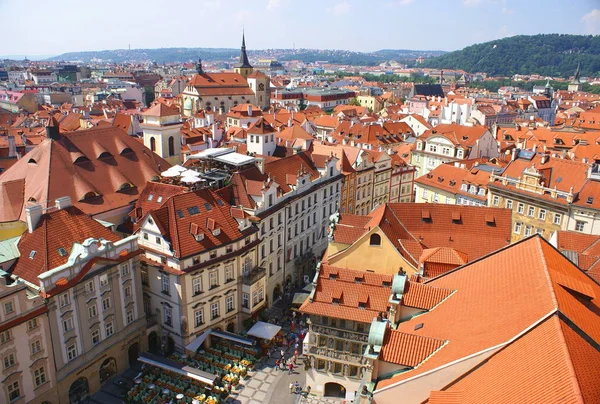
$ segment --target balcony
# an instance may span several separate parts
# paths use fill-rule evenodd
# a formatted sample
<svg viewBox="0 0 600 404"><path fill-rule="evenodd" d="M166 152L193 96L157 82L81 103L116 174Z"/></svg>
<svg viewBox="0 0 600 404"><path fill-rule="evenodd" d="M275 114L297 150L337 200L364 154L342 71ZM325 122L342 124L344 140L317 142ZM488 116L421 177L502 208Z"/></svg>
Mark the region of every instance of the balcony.
<svg viewBox="0 0 600 404"><path fill-rule="evenodd" d="M256 267L249 271L245 271L242 278L243 284L246 285L250 286L254 284L264 277L266 276L266 268L260 267Z"/></svg>

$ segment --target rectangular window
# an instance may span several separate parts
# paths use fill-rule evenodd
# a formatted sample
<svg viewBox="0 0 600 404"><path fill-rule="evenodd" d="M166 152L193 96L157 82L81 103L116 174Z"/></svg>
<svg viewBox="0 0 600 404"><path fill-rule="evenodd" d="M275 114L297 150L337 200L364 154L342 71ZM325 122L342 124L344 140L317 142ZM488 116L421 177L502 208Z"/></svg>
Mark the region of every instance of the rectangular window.
<svg viewBox="0 0 600 404"><path fill-rule="evenodd" d="M198 310L194 312L195 320L195 326L198 327L204 324L203 315L203 310Z"/></svg>
<svg viewBox="0 0 600 404"><path fill-rule="evenodd" d="M15 357L13 353L10 354L4 357L3 361L4 363L4 369L7 369L15 365Z"/></svg>
<svg viewBox="0 0 600 404"><path fill-rule="evenodd" d="M493 196L492 201L493 206L498 206L499 204L499 197L497 196Z"/></svg>
<svg viewBox="0 0 600 404"><path fill-rule="evenodd" d="M126 316L126 324L130 324L131 323L135 320L134 315L134 311L135 310L131 309L127 311Z"/></svg>
<svg viewBox="0 0 600 404"><path fill-rule="evenodd" d="M113 335L114 334L113 323L111 322L107 322L105 326L106 336L107 338Z"/></svg>
<svg viewBox="0 0 600 404"><path fill-rule="evenodd" d="M211 319L213 319L213 320L219 317L219 306L218 302L216 302L211 304Z"/></svg>
<svg viewBox="0 0 600 404"><path fill-rule="evenodd" d="M170 326L172 325L172 309L168 307L164 307L164 323Z"/></svg>
<svg viewBox="0 0 600 404"><path fill-rule="evenodd" d="M35 340L37 341L32 342L30 346L31 351L31 355L34 355L42 350L41 343L41 341L39 340Z"/></svg>
<svg viewBox="0 0 600 404"><path fill-rule="evenodd" d="M97 308L95 304L89 307L88 308L88 315L90 319L96 317L97 315Z"/></svg>
<svg viewBox="0 0 600 404"><path fill-rule="evenodd" d="M110 297L107 297L102 300L103 311L105 311L111 308L111 302Z"/></svg>
<svg viewBox="0 0 600 404"><path fill-rule="evenodd" d="M104 274L100 276L100 286L102 287L108 285L108 275L106 274Z"/></svg>
<svg viewBox="0 0 600 404"><path fill-rule="evenodd" d="M140 273L141 273L141 283L144 285L149 285L149 278L147 269L142 269Z"/></svg>
<svg viewBox="0 0 600 404"><path fill-rule="evenodd" d="M93 292L95 288L94 287L94 283L93 281L89 281L85 283L85 294Z"/></svg>
<svg viewBox="0 0 600 404"><path fill-rule="evenodd" d="M255 291L253 293L253 306L257 304L258 302L258 293L259 292Z"/></svg>
<svg viewBox="0 0 600 404"><path fill-rule="evenodd" d="M16 381L15 382L8 384L7 388L9 399L11 402L21 397L19 383L20 382Z"/></svg>
<svg viewBox="0 0 600 404"><path fill-rule="evenodd" d="M520 234L521 232L522 223L518 222L516 222L514 228L514 233L516 234Z"/></svg>
<svg viewBox="0 0 600 404"><path fill-rule="evenodd" d="M586 222L582 221L576 221L575 230L579 232L583 232L584 231Z"/></svg>
<svg viewBox="0 0 600 404"><path fill-rule="evenodd" d="M71 331L73 328L73 321L72 317L68 317L67 319L63 320L63 331L66 332Z"/></svg>
<svg viewBox="0 0 600 404"><path fill-rule="evenodd" d="M129 264L127 263L125 263L121 265L121 276L127 276L129 273Z"/></svg>
<svg viewBox="0 0 600 404"><path fill-rule="evenodd" d="M231 296L227 296L226 301L226 308L227 312L230 312L234 310L234 298L232 294Z"/></svg>
<svg viewBox="0 0 600 404"><path fill-rule="evenodd" d="M59 305L61 308L66 306L70 304L70 299L68 293L63 293L65 294L59 295Z"/></svg>
<svg viewBox="0 0 600 404"><path fill-rule="evenodd" d="M193 285L193 294L194 296L200 294L202 291L202 280L200 276L198 277L193 279L192 283Z"/></svg>
<svg viewBox="0 0 600 404"><path fill-rule="evenodd" d="M545 220L546 216L546 210L542 209L540 209L538 216L539 219L541 220Z"/></svg>
<svg viewBox="0 0 600 404"><path fill-rule="evenodd" d="M532 226L530 225L526 225L525 230L525 231L524 235L526 236L530 236L532 233Z"/></svg>
<svg viewBox="0 0 600 404"><path fill-rule="evenodd" d="M40 386L46 382L46 379L44 367L40 367L34 371L34 376L36 388Z"/></svg>
<svg viewBox="0 0 600 404"><path fill-rule="evenodd" d="M38 320L37 318L33 318L27 322L27 327L28 331L32 330L38 327L39 325Z"/></svg>
<svg viewBox="0 0 600 404"><path fill-rule="evenodd" d="M247 308L249 308L249 294L247 293L243 293L242 296L242 307Z"/></svg>
<svg viewBox="0 0 600 404"><path fill-rule="evenodd" d="M218 272L216 271L212 271L209 275L209 279L210 289L216 288L218 285Z"/></svg>
<svg viewBox="0 0 600 404"><path fill-rule="evenodd" d="M562 215L560 214L554 214L554 218L553 223L556 225L560 225L561 223Z"/></svg>
<svg viewBox="0 0 600 404"><path fill-rule="evenodd" d="M259 302L261 302L264 298L264 289L261 287L258 292L259 292Z"/></svg>
<svg viewBox="0 0 600 404"><path fill-rule="evenodd" d="M523 203L519 203L517 208L517 212L521 214L525 213L524 212L524 205Z"/></svg>
<svg viewBox="0 0 600 404"><path fill-rule="evenodd" d="M162 279L162 293L167 294L167 295L170 294L170 288L169 275L167 274L162 274L161 281Z"/></svg>
<svg viewBox="0 0 600 404"><path fill-rule="evenodd" d="M511 209L512 209L513 205L513 201L511 200L507 200L506 203L506 208Z"/></svg>
<svg viewBox="0 0 600 404"><path fill-rule="evenodd" d="M528 216L533 217L535 213L535 208L533 206L529 206L528 209Z"/></svg>
<svg viewBox="0 0 600 404"><path fill-rule="evenodd" d="M8 329L7 331L1 332L0 335L0 344L3 344L11 340L11 337L10 332Z"/></svg>
<svg viewBox="0 0 600 404"><path fill-rule="evenodd" d="M77 357L77 349L76 344L71 344L71 345L67 347L67 353L68 361L71 361Z"/></svg>
<svg viewBox="0 0 600 404"><path fill-rule="evenodd" d="M100 341L100 332L97 328L96 330L92 331L91 335L92 337L92 341L93 345L97 345Z"/></svg>

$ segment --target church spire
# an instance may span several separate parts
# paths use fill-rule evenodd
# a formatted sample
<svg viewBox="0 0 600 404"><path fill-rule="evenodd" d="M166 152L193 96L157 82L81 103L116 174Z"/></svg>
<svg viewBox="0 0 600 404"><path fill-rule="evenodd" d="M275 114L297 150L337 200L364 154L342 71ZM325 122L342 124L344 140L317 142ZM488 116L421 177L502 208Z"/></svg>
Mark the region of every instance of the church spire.
<svg viewBox="0 0 600 404"><path fill-rule="evenodd" d="M200 75L204 74L202 65L202 61L200 57L198 60L197 67L197 73Z"/></svg>
<svg viewBox="0 0 600 404"><path fill-rule="evenodd" d="M242 43L240 55L238 63L233 67L237 68L252 68L252 66L250 65L246 51L245 38L245 34L243 31L242 39Z"/></svg>

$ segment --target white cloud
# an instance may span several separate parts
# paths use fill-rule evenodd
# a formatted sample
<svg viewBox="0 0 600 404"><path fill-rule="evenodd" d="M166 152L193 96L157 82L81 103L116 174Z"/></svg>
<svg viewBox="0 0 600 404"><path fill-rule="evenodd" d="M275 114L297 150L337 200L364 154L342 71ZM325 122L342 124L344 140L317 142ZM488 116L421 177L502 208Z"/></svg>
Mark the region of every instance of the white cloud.
<svg viewBox="0 0 600 404"><path fill-rule="evenodd" d="M331 10L331 12L335 15L340 15L347 14L350 10L351 6L347 1L343 1L343 2L336 4Z"/></svg>
<svg viewBox="0 0 600 404"><path fill-rule="evenodd" d="M280 7L281 5L281 0L268 0L267 9L267 10L272 11Z"/></svg>
<svg viewBox="0 0 600 404"><path fill-rule="evenodd" d="M590 12L584 16L583 16L581 20L585 24L586 33L591 34L600 34L600 9L595 9Z"/></svg>
<svg viewBox="0 0 600 404"><path fill-rule="evenodd" d="M462 3L466 6L474 6L478 5L481 1L482 0L463 0Z"/></svg>

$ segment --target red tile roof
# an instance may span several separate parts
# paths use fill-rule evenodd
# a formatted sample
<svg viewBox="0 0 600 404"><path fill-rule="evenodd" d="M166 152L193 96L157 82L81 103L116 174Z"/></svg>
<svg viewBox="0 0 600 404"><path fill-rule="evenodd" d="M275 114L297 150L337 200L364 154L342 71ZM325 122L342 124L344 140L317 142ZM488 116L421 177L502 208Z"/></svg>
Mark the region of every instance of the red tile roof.
<svg viewBox="0 0 600 404"><path fill-rule="evenodd" d="M405 287L404 293L402 297L402 305L425 310L431 310L445 299L449 297L453 292L451 289L435 287L427 284L407 281Z"/></svg>
<svg viewBox="0 0 600 404"><path fill-rule="evenodd" d="M76 207L72 206L64 209L52 211L44 214L35 229L32 233L24 232L18 244L20 257L12 273L34 284L40 284L36 276L66 263L74 243L82 243L88 238L102 238L115 242L122 239L98 222L91 218ZM66 253L61 255L59 248L64 248Z"/></svg>
<svg viewBox="0 0 600 404"><path fill-rule="evenodd" d="M156 117L161 117L181 115L178 107L174 106L169 106L162 102L158 102L152 107L143 112L142 115Z"/></svg>
<svg viewBox="0 0 600 404"><path fill-rule="evenodd" d="M239 230L237 221L232 217L231 208L228 202L223 200L217 193L209 189L202 189L172 196L158 209L150 211L147 215L151 215L170 245L175 257L183 258L232 243L249 235L257 230L251 228L243 231ZM204 238L198 242L192 234L192 224L196 227L199 232L204 233ZM210 228L212 222L212 228L217 228L221 231L215 235ZM198 213L193 213L194 208L198 209Z"/></svg>
<svg viewBox="0 0 600 404"><path fill-rule="evenodd" d="M47 138L0 176L0 199L3 203L0 213L0 222L19 220L25 221L25 203L30 200L35 200L44 207L52 206L56 198L70 196L74 204L87 214L96 214L127 206L136 200L147 181L159 176L160 172L169 168L170 164L152 152L142 144L116 127L108 126L61 134L58 140ZM98 150L108 151L106 155L99 155ZM21 188L14 185L15 181L21 181Z"/></svg>
<svg viewBox="0 0 600 404"><path fill-rule="evenodd" d="M342 268L332 267L323 263L320 270L316 289L312 300L307 299L300 309L303 313L319 315L351 320L365 323L369 323L381 312L386 312L391 291L392 275L378 274ZM359 302L367 305L363 308L359 308ZM340 302L333 302L334 298L338 298ZM359 278L361 283L356 283Z"/></svg>
<svg viewBox="0 0 600 404"><path fill-rule="evenodd" d="M582 352L592 351L577 339L572 346L560 334L559 319L567 318L582 340L593 341L596 345L600 340L600 307L598 301L600 286L588 277L537 234L425 283L427 285L457 290L433 310L399 324L398 331L434 338L448 340L447 344L418 367L380 382L377 389L408 381L425 373L490 348L505 344L505 348L479 366L476 362L463 378L460 374L449 389L473 394L474 399L463 402L519 402L524 397L532 397L531 402L576 402L579 386L595 403L600 395L600 389L588 374L591 370L590 362L584 362ZM441 390L446 386L432 382L430 390ZM573 369L578 367L581 376L573 377ZM566 355L571 349L579 354ZM416 324L423 324L416 332Z"/></svg>
<svg viewBox="0 0 600 404"><path fill-rule="evenodd" d="M378 359L387 362L409 367L415 367L427 359L427 358L444 345L445 341L440 339L424 337L419 335L411 334L395 330L390 330L385 334L384 341Z"/></svg>

